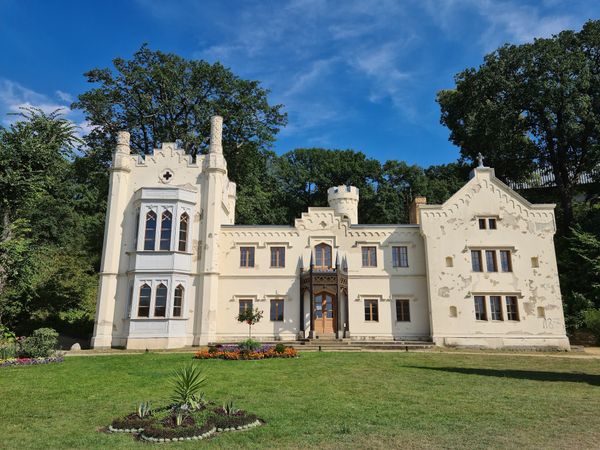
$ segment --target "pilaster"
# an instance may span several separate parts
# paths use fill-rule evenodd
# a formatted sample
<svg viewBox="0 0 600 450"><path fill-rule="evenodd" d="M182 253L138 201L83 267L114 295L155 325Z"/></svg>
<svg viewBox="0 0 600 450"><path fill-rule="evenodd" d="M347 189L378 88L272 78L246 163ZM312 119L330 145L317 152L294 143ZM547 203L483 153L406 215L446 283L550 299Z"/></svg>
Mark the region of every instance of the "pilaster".
<svg viewBox="0 0 600 450"><path fill-rule="evenodd" d="M122 250L123 226L122 226L124 214L128 199L128 193L129 175L131 171L130 165L130 137L129 132L118 132L117 144L113 157L113 163L110 171L109 192L105 228L98 297L98 301L93 335L91 343L92 348L106 348L111 346L114 316L116 303L117 285L117 278Z"/></svg>

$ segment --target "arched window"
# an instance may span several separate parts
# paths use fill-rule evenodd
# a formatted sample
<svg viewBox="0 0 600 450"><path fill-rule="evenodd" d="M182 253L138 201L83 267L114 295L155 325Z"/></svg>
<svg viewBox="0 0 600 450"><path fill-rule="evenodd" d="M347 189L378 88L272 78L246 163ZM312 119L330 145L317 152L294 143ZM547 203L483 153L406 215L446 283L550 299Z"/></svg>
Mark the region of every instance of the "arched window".
<svg viewBox="0 0 600 450"><path fill-rule="evenodd" d="M174 294L173 313L173 317L181 317L182 315L182 309L184 293L184 288L182 285L178 285L175 289Z"/></svg>
<svg viewBox="0 0 600 450"><path fill-rule="evenodd" d="M145 233L144 240L144 250L154 250L155 248L156 227L157 223L157 214L153 211L149 211L146 215Z"/></svg>
<svg viewBox="0 0 600 450"><path fill-rule="evenodd" d="M164 211L162 215L161 222L160 247L159 245L159 250L170 250L171 237L172 223L172 214L168 211Z"/></svg>
<svg viewBox="0 0 600 450"><path fill-rule="evenodd" d="M332 260L332 248L328 245L323 243L319 244L315 247L315 266L321 268L331 268Z"/></svg>
<svg viewBox="0 0 600 450"><path fill-rule="evenodd" d="M151 289L149 285L145 284L140 287L139 301L138 304L138 317L149 317L150 306L151 296Z"/></svg>
<svg viewBox="0 0 600 450"><path fill-rule="evenodd" d="M188 228L189 217L187 213L183 213L180 218L179 236L179 240L178 249L180 251L185 252L187 248L187 244Z"/></svg>
<svg viewBox="0 0 600 450"><path fill-rule="evenodd" d="M157 287L155 303L154 317L166 317L166 311L167 295L168 291L166 286L162 283Z"/></svg>

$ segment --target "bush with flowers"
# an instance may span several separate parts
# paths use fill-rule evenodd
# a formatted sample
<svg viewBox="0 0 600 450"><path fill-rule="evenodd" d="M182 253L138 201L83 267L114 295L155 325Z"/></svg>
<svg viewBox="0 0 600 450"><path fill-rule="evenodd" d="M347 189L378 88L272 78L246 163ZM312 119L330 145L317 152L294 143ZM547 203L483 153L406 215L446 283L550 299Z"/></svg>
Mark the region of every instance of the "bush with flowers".
<svg viewBox="0 0 600 450"><path fill-rule="evenodd" d="M58 342L58 333L54 330L50 328L41 328L34 331L30 337L17 337L14 333L4 326L0 326L0 367L47 364L58 362L62 362L64 359L56 350Z"/></svg>
<svg viewBox="0 0 600 450"><path fill-rule="evenodd" d="M248 340L236 345L222 345L218 344L214 346L209 346L208 349L198 351L195 355L195 359L214 359L237 360L257 360L275 358L291 358L298 357L298 352L293 348L283 344L271 345L258 343L258 347L249 348Z"/></svg>

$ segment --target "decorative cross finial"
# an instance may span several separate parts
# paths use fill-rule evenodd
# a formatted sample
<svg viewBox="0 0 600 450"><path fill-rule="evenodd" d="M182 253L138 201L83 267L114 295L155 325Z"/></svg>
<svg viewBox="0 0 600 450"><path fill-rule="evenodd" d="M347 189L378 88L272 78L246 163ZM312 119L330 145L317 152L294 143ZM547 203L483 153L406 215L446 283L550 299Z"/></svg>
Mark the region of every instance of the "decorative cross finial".
<svg viewBox="0 0 600 450"><path fill-rule="evenodd" d="M478 163L478 167L480 168L484 167L483 160L484 159L483 155L479 152L477 156Z"/></svg>

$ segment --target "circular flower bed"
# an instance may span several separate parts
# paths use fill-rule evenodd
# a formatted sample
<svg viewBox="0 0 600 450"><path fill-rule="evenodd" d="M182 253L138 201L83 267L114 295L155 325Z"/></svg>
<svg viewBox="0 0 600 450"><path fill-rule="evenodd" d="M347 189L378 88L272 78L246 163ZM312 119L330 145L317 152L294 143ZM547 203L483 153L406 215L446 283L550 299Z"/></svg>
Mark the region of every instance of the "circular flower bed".
<svg viewBox="0 0 600 450"><path fill-rule="evenodd" d="M57 357L50 357L28 358L12 358L8 359L0 360L0 367L18 366L31 365L37 365L55 363L63 362L65 357L59 356Z"/></svg>
<svg viewBox="0 0 600 450"><path fill-rule="evenodd" d="M276 346L270 345L263 345L254 350L244 349L237 345L221 345L211 346L206 350L200 350L195 355L195 359L214 359L237 360L256 360L274 358L293 358L298 357L298 352L294 348L285 346L281 343Z"/></svg>

